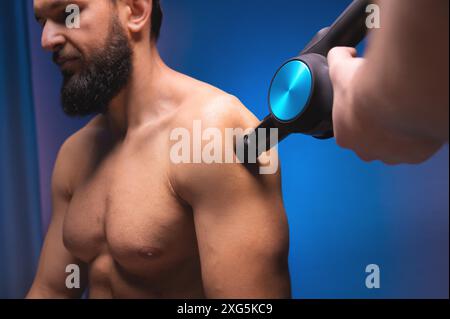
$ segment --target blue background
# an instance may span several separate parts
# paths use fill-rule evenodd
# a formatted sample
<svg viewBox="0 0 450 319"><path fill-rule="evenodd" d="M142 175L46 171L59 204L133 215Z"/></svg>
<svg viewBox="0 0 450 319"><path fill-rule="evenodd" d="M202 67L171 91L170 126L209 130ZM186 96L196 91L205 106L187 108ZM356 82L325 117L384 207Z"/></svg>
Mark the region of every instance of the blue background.
<svg viewBox="0 0 450 319"><path fill-rule="evenodd" d="M290 257L293 296L297 298L448 298L449 269L448 224L448 146L423 165L390 167L379 163L365 164L350 152L337 147L334 140L320 141L305 136L292 136L280 145L284 200L289 220L291 240ZM320 1L192 0L188 1L162 0L165 17L159 45L162 57L172 68L218 87L237 96L260 120L268 113L267 90L274 72L285 61L298 53L317 30L331 23L350 1ZM62 113L59 103L60 76L49 55L40 49L40 29L29 11L30 50L38 147L42 224L45 232L50 213L50 177L57 150L65 139L86 121L67 119ZM373 262L381 267L381 289L371 291L365 287L365 267ZM31 1L27 0L31 10Z"/></svg>

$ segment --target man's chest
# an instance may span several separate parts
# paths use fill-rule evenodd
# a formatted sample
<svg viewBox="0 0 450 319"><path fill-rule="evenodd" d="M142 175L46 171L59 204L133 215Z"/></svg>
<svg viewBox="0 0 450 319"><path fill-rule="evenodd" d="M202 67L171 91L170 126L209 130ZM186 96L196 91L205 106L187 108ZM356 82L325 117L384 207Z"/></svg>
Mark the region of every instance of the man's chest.
<svg viewBox="0 0 450 319"><path fill-rule="evenodd" d="M171 189L168 177L165 159L156 156L152 159L140 153L124 153L117 156L112 161L102 163L93 174L77 187L70 202L64 222L63 235L65 246L74 255L84 261L89 263L102 254L110 254L113 259L126 268L135 268L137 264L145 267L146 263L169 259L174 261L188 257L196 252L196 242L194 225L191 211L188 207L181 205Z"/></svg>

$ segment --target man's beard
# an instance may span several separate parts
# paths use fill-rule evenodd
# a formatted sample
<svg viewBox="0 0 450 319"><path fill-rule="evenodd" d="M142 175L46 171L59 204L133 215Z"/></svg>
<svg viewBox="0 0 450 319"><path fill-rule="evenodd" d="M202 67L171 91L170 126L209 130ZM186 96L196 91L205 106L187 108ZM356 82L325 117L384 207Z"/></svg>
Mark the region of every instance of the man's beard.
<svg viewBox="0 0 450 319"><path fill-rule="evenodd" d="M79 73L63 72L63 85L61 91L61 100L64 112L70 116L84 116L106 112L109 104L118 94L128 82L132 69L132 51L124 31L116 17L112 21L109 35L104 48L94 52L90 58L85 60L85 63Z"/></svg>

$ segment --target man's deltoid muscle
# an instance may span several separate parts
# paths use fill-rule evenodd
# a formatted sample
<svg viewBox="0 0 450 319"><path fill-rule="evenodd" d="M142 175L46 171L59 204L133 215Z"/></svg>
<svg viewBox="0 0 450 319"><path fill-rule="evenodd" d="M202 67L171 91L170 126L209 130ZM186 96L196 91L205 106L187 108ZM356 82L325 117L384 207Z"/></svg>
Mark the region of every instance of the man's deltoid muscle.
<svg viewBox="0 0 450 319"><path fill-rule="evenodd" d="M80 298L87 287L91 298L201 298L228 297L232 298L291 297L287 258L288 254L288 226L282 201L279 170L263 175L256 170L261 164L243 165L236 160L230 163L203 162L175 162L171 160L171 149L176 142L170 139L171 132L181 128L193 136L195 121L200 121L203 128L214 128L223 133L226 128L241 129L255 127L258 121L237 99L209 85L183 75L167 67L159 56L156 45L162 20L162 12L158 1L145 0L123 1L72 1L79 9L80 28L65 27L67 1L34 0L35 15L42 26L42 46L51 52L63 75L61 94L63 111L70 116L96 115L91 121L67 140L59 151L52 179L53 213L41 254L38 271L27 298ZM221 140L222 154L230 154L228 147L236 146ZM199 140L201 150L207 149L211 136Z"/></svg>

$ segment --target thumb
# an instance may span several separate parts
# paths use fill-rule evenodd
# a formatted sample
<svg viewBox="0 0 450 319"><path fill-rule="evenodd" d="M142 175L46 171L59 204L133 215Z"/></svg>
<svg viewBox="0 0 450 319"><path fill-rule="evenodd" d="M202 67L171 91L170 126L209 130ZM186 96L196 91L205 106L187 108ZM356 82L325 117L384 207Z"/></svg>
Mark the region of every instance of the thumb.
<svg viewBox="0 0 450 319"><path fill-rule="evenodd" d="M357 52L355 48L349 47L336 47L332 49L331 49L328 54L328 62L330 66L331 67L335 65L335 64L341 62L345 60L354 58L357 56Z"/></svg>
<svg viewBox="0 0 450 319"><path fill-rule="evenodd" d="M347 70L348 66L348 62L356 57L357 53L356 48L346 47L336 47L330 50L327 57L328 61L330 76L333 82L333 83L347 73L350 70Z"/></svg>

